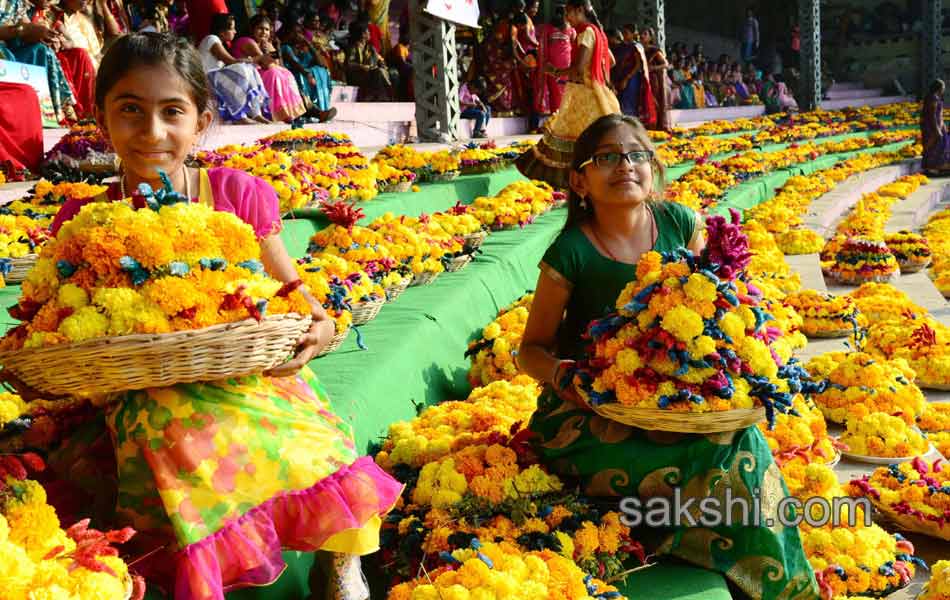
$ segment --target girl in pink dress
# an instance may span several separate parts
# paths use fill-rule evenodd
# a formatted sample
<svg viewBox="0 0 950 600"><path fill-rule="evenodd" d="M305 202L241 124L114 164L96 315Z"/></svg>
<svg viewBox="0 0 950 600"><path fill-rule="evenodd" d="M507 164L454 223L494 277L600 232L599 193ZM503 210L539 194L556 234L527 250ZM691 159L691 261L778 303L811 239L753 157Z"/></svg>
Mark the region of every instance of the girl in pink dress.
<svg viewBox="0 0 950 600"><path fill-rule="evenodd" d="M270 98L272 118L276 121L292 121L305 114L308 110L292 73L281 65L279 58L271 42L271 22L262 15L258 15L250 20L249 29L252 35L239 38L233 44L233 53L236 58L251 58L257 67Z"/></svg>
<svg viewBox="0 0 950 600"><path fill-rule="evenodd" d="M336 328L319 302L301 287L312 307L313 325L299 341L295 357L262 375L121 393L82 438L103 440L113 464L100 466L101 475L86 486L72 465L65 471L74 482L99 497L109 493L106 483L118 475L116 513L107 517L140 530L135 569L179 600L223 600L225 592L244 587L269 585L285 570L281 549L317 553L317 564L311 577L313 597L341 600L369 600L369 588L361 574L359 557L377 550L382 519L400 497L402 485L356 451L349 426L333 413L319 381L306 365L333 336ZM243 172L224 168L205 170L185 167L185 159L214 118L209 88L198 52L185 40L168 34L138 33L118 38L103 58L96 83L96 113L100 126L121 160L122 172L105 197L86 201L120 200L145 183L158 190L163 172L177 192L220 211L232 213L253 227L260 243L263 266L270 276L285 283L297 283L298 273L279 236L281 222L276 193L267 183ZM80 210L83 203L71 200L64 205L52 225L54 233ZM96 456L91 445L81 446L84 456Z"/></svg>

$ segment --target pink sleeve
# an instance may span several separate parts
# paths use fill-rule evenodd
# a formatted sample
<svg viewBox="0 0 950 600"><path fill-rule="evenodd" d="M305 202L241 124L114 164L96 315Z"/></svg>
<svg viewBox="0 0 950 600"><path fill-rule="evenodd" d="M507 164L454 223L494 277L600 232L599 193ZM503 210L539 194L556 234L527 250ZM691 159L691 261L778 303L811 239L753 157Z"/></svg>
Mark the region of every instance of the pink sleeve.
<svg viewBox="0 0 950 600"><path fill-rule="evenodd" d="M241 171L227 168L215 168L208 171L209 180L214 198L215 210L230 212L252 226L259 240L279 232L282 226L278 197L273 187L263 180Z"/></svg>

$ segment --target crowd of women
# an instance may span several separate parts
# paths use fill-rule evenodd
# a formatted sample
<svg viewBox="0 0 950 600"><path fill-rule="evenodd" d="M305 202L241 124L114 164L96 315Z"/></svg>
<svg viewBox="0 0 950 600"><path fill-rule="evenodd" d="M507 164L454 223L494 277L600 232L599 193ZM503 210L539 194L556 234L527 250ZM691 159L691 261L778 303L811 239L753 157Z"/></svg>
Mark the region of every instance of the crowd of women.
<svg viewBox="0 0 950 600"><path fill-rule="evenodd" d="M667 130L670 125L668 114L669 109L688 109L763 103L769 112L797 109L797 103L785 83L749 63L744 66L724 53L717 62L704 56L702 46L697 44L691 53L683 42L674 44L668 53L656 44L654 30L629 24L618 30L604 31L613 60L606 83L618 99L623 113L638 117L646 126ZM474 60L470 79L480 75L489 83L486 98L494 116L521 114L531 117L531 129L537 129L541 118L557 111L562 100L573 53L577 52L577 31L566 18L563 6L556 8L549 23L535 23L538 11L538 0L517 0L510 11L502 10L489 14L484 41L477 50L479 60Z"/></svg>

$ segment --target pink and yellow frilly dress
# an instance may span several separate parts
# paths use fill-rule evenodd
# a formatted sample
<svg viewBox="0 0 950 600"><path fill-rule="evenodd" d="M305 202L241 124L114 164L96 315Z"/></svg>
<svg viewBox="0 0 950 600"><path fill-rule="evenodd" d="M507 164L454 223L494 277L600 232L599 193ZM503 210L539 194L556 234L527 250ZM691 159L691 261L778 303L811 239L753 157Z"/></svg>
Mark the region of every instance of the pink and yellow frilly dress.
<svg viewBox="0 0 950 600"><path fill-rule="evenodd" d="M395 505L403 486L379 468L371 458L358 456L350 426L330 411L327 395L312 371L305 367L298 376L281 378L254 376L215 382L187 384L123 393L106 414L106 424L114 445L118 478L117 518L140 531L139 539L166 550L135 566L181 600L214 600L239 587L268 585L284 571L281 549L365 555L378 549L381 518ZM220 168L201 172L200 201L235 214L253 226L259 238L279 231L281 223L276 194L264 181L235 170ZM81 203L69 201L55 218L54 231L79 211Z"/></svg>

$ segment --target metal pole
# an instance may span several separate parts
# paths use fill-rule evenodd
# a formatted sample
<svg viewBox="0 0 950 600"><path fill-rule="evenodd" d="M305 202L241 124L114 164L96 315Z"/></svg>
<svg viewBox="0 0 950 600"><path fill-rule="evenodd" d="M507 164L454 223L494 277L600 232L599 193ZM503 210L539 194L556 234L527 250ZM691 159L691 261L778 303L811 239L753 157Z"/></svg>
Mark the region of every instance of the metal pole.
<svg viewBox="0 0 950 600"><path fill-rule="evenodd" d="M932 82L940 77L942 70L941 30L942 22L942 0L927 0L925 8L923 28L921 72L921 81L920 85L921 95L925 95Z"/></svg>
<svg viewBox="0 0 950 600"><path fill-rule="evenodd" d="M460 120L458 60L455 38L455 25L431 15L423 10L426 0L411 0L410 30L412 41L417 126L420 140L447 142L457 140Z"/></svg>
<svg viewBox="0 0 950 600"><path fill-rule="evenodd" d="M799 97L800 110L813 110L817 108L822 98L821 81L821 33L819 0L798 0L800 31L801 29L801 48L800 55L801 67Z"/></svg>
<svg viewBox="0 0 950 600"><path fill-rule="evenodd" d="M664 0L641 0L640 5L640 10L641 22L646 26L653 28L655 31L655 37L654 42L665 54L666 50L665 19L665 4Z"/></svg>

